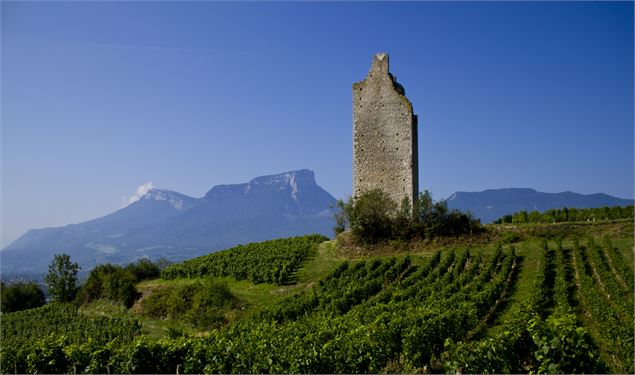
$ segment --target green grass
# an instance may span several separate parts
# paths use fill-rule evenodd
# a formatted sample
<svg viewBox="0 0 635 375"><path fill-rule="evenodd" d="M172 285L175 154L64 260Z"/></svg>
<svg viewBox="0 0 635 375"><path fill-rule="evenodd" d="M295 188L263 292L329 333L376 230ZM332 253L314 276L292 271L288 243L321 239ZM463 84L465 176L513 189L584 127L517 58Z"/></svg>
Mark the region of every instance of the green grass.
<svg viewBox="0 0 635 375"><path fill-rule="evenodd" d="M516 249L516 253L519 257L520 261L517 265L517 271L516 281L513 286L504 309L499 314L493 324L488 330L488 335L493 335L497 333L503 324L513 318L516 311L522 305L529 299L534 289L534 281L539 270L540 266L540 247L541 241L536 239L532 239L523 242L511 245ZM509 244L504 247L509 247Z"/></svg>
<svg viewBox="0 0 635 375"><path fill-rule="evenodd" d="M342 258L337 255L335 240L323 242L322 244L318 245L316 254L306 260L303 267L297 272L298 283L302 284L302 283L306 284L320 280L335 269L343 260Z"/></svg>
<svg viewBox="0 0 635 375"><path fill-rule="evenodd" d="M619 249L626 262L632 265L634 262L635 251L634 246L633 236L628 237L618 238L611 238L613 245Z"/></svg>
<svg viewBox="0 0 635 375"><path fill-rule="evenodd" d="M232 293L244 304L241 313L232 316L230 320L243 319L259 313L263 310L280 302L287 297L313 287L317 282L335 269L344 259L337 255L334 241L326 241L318 246L316 253L306 260L303 267L297 271L297 283L287 285L277 285L266 283L255 284L247 280L238 281L230 277L184 278L170 280L156 279L143 282L137 285L139 292L143 293L155 288L185 285L215 281L226 283ZM168 328L175 328L164 320L155 320L143 318L144 328L148 327L154 335L162 332L167 333ZM186 329L181 325L177 325L177 328Z"/></svg>

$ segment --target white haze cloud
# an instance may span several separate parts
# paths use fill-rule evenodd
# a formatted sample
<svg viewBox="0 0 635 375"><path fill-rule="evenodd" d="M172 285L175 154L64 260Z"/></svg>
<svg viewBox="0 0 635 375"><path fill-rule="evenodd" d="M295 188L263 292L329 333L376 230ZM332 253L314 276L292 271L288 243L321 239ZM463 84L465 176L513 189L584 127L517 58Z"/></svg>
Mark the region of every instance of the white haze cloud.
<svg viewBox="0 0 635 375"><path fill-rule="evenodd" d="M135 193L131 196L130 197L126 196L123 196L121 200L121 206L122 208L127 206L137 201L142 197L150 190L154 187L153 186L152 182L148 182L148 183L141 185L137 188Z"/></svg>

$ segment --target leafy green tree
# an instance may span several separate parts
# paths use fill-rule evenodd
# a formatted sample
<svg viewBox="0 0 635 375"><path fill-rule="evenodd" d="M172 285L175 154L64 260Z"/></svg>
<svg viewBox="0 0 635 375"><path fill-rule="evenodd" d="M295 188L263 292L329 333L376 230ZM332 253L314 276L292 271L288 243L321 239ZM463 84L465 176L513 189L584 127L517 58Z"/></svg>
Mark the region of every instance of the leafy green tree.
<svg viewBox="0 0 635 375"><path fill-rule="evenodd" d="M541 214L537 211L532 211L528 213L527 220L530 222L539 222L541 217Z"/></svg>
<svg viewBox="0 0 635 375"><path fill-rule="evenodd" d="M139 260L135 263L131 263L124 268L128 272L133 276L136 281L140 281L157 278L159 277L161 272L161 268L158 262L156 263L144 258Z"/></svg>
<svg viewBox="0 0 635 375"><path fill-rule="evenodd" d="M397 205L386 193L379 189L372 189L355 198L352 210L352 217L350 217L352 233L363 242L372 243L377 243L383 240L390 238L393 226L393 219L397 214Z"/></svg>
<svg viewBox="0 0 635 375"><path fill-rule="evenodd" d="M85 283L79 292L78 299L81 303L88 303L94 300L102 298L108 299L112 301L123 303L125 307L131 307L136 299L137 295L135 284L138 280L134 275L138 275L142 280L144 275L160 273L157 266L155 271L151 266L145 263L132 264L124 268L109 263L100 265L92 269Z"/></svg>
<svg viewBox="0 0 635 375"><path fill-rule="evenodd" d="M353 209L354 205L352 197L349 197L347 201L340 199L336 202L336 211L334 216L335 220L335 225L334 230L336 235L343 232L348 229L350 229L351 224L350 222L354 214Z"/></svg>
<svg viewBox="0 0 635 375"><path fill-rule="evenodd" d="M39 307L45 304L45 298L44 293L37 283L33 282L20 282L8 285L1 283L0 288L0 298L1 304L0 308L2 312L10 312L19 311L32 308Z"/></svg>
<svg viewBox="0 0 635 375"><path fill-rule="evenodd" d="M431 193L427 190L423 191L425 192L420 193L418 200L418 218L420 222L424 224L430 221L432 217L434 209L434 204Z"/></svg>
<svg viewBox="0 0 635 375"><path fill-rule="evenodd" d="M499 224L508 222L517 223L549 223L566 222L587 221L624 219L633 218L633 205L625 207L616 206L614 207L588 208L584 209L569 208L565 207L561 209L550 209L542 213L535 211L530 212L522 211L516 213L511 216L507 215L493 222Z"/></svg>
<svg viewBox="0 0 635 375"><path fill-rule="evenodd" d="M416 213L413 214L413 210L412 205L408 197L403 197L399 210L396 216L393 221L393 237L400 239L407 240L414 236L415 226Z"/></svg>
<svg viewBox="0 0 635 375"><path fill-rule="evenodd" d="M527 211L519 211L512 216L512 223L526 223L527 221L528 215Z"/></svg>
<svg viewBox="0 0 635 375"><path fill-rule="evenodd" d="M69 254L56 254L53 260L49 266L49 271L45 278L45 282L47 286L52 299L59 302L71 302L75 297L78 289L77 284L77 273L79 269L79 265L77 263L71 262Z"/></svg>
<svg viewBox="0 0 635 375"><path fill-rule="evenodd" d="M350 228L356 242L371 244L393 239L402 240L409 240L417 237L422 238L438 236L452 236L477 233L482 230L480 222L471 215L455 210L449 210L445 201L434 202L429 191L422 192L413 206L407 197L403 199L399 208L395 202L385 193L377 188L363 193L351 200L338 202L339 211L336 216L336 234Z"/></svg>

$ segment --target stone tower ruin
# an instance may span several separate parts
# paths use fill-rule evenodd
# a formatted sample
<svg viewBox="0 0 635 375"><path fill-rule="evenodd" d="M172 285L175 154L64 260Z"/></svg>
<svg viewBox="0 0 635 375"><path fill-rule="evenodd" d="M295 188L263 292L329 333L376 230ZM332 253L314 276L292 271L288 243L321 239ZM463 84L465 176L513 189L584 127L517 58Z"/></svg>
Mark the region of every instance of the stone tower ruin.
<svg viewBox="0 0 635 375"><path fill-rule="evenodd" d="M405 196L413 203L418 194L418 145L417 116L413 114L413 107L405 95L404 89L389 71L389 57L387 53L379 53L374 56L371 68L365 79L353 84L353 192L355 197L365 191L378 188L384 191L399 205Z"/></svg>

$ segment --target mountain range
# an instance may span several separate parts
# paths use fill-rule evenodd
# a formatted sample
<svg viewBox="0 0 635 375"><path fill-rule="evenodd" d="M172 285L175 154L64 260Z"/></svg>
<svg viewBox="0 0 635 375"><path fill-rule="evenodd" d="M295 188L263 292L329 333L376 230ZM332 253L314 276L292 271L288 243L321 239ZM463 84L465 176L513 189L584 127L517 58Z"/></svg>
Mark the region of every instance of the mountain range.
<svg viewBox="0 0 635 375"><path fill-rule="evenodd" d="M332 207L336 204L335 198L316 183L314 172L306 169L273 175L258 177L246 183L214 186L202 198L194 198L170 190L152 189L137 201L108 215L81 223L52 228L31 229L0 252L2 276L44 274L55 253L66 253L86 271L98 264L108 262L123 264L143 258L157 259L164 258L170 261L180 261L240 244L314 233L332 236L334 223ZM544 193L531 189L508 188L487 190L480 192L456 192L447 199L448 207L471 212L484 223L489 223L502 216L522 210L528 211L567 207L582 208L633 204L633 200L616 198L603 194L584 195L570 192Z"/></svg>
<svg viewBox="0 0 635 375"><path fill-rule="evenodd" d="M0 252L3 274L18 275L45 273L55 253L66 253L86 271L98 264L108 262L123 264L143 258L158 259L162 257L170 261L179 261L240 244L314 233L332 236L334 221L331 209L337 200L316 183L314 172L307 169L254 178L247 183L215 186L199 199L168 190L153 189L132 204L111 214L90 221L53 228L31 229Z"/></svg>
<svg viewBox="0 0 635 375"><path fill-rule="evenodd" d="M506 188L502 189L491 189L478 192L457 192L451 195L446 201L449 208L456 209L466 212L470 212L484 223L490 223L507 214L512 214L521 210L543 212L550 209L556 209L565 207L572 208L590 208L608 206L625 206L633 204L633 200L613 197L602 193L585 195L567 191L559 193L546 193L527 188Z"/></svg>

